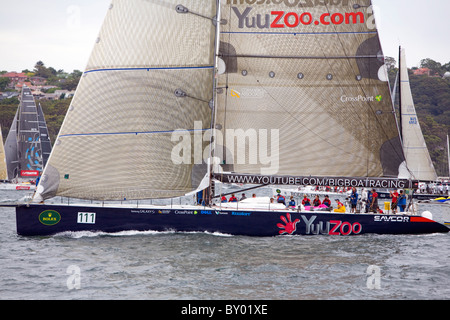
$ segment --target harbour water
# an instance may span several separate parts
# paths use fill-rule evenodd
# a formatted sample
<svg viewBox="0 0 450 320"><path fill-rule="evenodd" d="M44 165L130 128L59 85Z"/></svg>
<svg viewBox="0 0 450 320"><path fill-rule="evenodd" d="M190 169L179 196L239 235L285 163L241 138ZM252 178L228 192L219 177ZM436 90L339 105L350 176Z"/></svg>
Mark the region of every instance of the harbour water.
<svg viewBox="0 0 450 320"><path fill-rule="evenodd" d="M307 237L293 236L270 238L255 238L199 233L126 232L115 234L93 233L69 233L48 237L23 238L16 234L14 208L0 208L0 300L17 299L61 300L80 299L84 300L99 299L202 300L289 300L316 299L322 300L361 299L393 299L406 300L425 299L429 300L450 299L450 234L440 234L407 236L369 235L352 237L322 236ZM450 221L450 205L421 205L420 210L430 210L437 221ZM26 193L0 192L0 201L21 197Z"/></svg>

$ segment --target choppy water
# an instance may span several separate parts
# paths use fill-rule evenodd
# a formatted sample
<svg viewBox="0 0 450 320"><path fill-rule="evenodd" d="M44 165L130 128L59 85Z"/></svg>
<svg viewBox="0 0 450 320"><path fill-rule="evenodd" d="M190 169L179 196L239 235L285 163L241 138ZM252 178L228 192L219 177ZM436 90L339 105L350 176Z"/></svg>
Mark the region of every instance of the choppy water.
<svg viewBox="0 0 450 320"><path fill-rule="evenodd" d="M226 299L276 300L321 299L450 299L450 234L411 236L383 236L375 235L352 237L330 237L324 236L306 237L250 238L198 233L183 234L144 232L129 232L110 235L98 233L69 233L50 237L34 238L18 237L15 231L15 215L13 209L0 208L0 299L191 299L195 300ZM450 220L450 206L439 206L421 207L434 212L436 220ZM4 192L0 194L0 200L19 196ZM366 273L370 266L380 271L380 275Z"/></svg>

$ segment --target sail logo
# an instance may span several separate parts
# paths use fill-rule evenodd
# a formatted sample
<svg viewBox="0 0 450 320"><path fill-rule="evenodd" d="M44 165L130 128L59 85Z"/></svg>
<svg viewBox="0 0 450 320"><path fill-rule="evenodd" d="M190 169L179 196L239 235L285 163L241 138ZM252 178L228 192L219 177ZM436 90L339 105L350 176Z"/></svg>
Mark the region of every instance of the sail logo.
<svg viewBox="0 0 450 320"><path fill-rule="evenodd" d="M254 88L241 88L239 92L235 90L232 89L230 93L231 97L238 98L263 98L265 97L265 93L264 89Z"/></svg>
<svg viewBox="0 0 450 320"><path fill-rule="evenodd" d="M234 90L231 90L231 97L240 98L240 93Z"/></svg>
<svg viewBox="0 0 450 320"><path fill-rule="evenodd" d="M58 224L61 220L61 216L57 211L51 210L46 210L39 215L39 221L43 224L47 226L52 226Z"/></svg>
<svg viewBox="0 0 450 320"><path fill-rule="evenodd" d="M38 170L21 170L20 172L20 176L23 177L38 177L40 173Z"/></svg>
<svg viewBox="0 0 450 320"><path fill-rule="evenodd" d="M418 124L418 120L417 117L410 117L409 124L412 125L416 125Z"/></svg>
<svg viewBox="0 0 450 320"><path fill-rule="evenodd" d="M362 225L358 222L352 223L344 221L336 220L332 220L325 222L321 221L317 223L314 223L318 216L311 216L309 220L305 215L300 215L305 225L305 233L303 234L310 235L310 234L317 235L321 234L324 235L338 235L342 236L357 235L361 234L363 229ZM285 215L280 217L283 223L278 223L277 226L280 229L279 232L280 235L293 235L297 230L297 225L301 222L299 218L293 221L290 212Z"/></svg>
<svg viewBox="0 0 450 320"><path fill-rule="evenodd" d="M288 212L286 215L286 217L282 216L280 218L283 222L285 224L280 223L276 226L280 229L279 234L282 235L288 234L290 235L294 234L297 228L297 224L301 221L298 219L296 219L293 223L292 220L291 216Z"/></svg>
<svg viewBox="0 0 450 320"><path fill-rule="evenodd" d="M361 95L355 96L348 96L344 95L340 97L341 102L345 103L348 102L373 102L377 101L378 102L382 102L383 98L382 95L372 96L365 96Z"/></svg>
<svg viewBox="0 0 450 320"><path fill-rule="evenodd" d="M268 5L273 4L278 5L283 4L289 7L294 7L305 8L323 6L349 6L349 0L262 0L258 1L254 0L227 0L227 5L236 5L240 4L240 5L244 4L253 5Z"/></svg>
<svg viewBox="0 0 450 320"><path fill-rule="evenodd" d="M362 12L350 12L342 13L338 12L333 14L326 12L315 18L312 13L308 12L297 13L293 11L289 12L283 11L272 11L269 13L263 15L261 14L251 15L253 8L248 6L242 13L237 7L232 7L234 13L238 20L238 28L242 29L246 28L271 29L296 28L300 26L306 26L313 25L317 26L322 25L326 26L333 25L340 25L344 24L348 25L365 24L367 21L367 26L373 29L372 19L370 18L366 20L366 15Z"/></svg>

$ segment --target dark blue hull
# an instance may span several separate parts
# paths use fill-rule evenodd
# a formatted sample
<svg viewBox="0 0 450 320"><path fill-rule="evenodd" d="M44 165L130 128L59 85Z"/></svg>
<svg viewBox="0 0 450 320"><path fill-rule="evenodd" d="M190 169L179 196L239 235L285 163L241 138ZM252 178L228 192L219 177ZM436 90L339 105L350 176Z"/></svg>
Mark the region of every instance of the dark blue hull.
<svg viewBox="0 0 450 320"><path fill-rule="evenodd" d="M268 212L211 210L200 207L196 210L192 209L166 209L90 207L39 205L16 207L17 231L19 235L28 236L44 236L71 231L100 231L110 233L133 230L138 231L151 231L206 232L248 236L267 237L282 235L342 235L346 236L368 234L410 234L443 233L450 232L447 227L431 220L420 217L393 215L371 215L323 213L315 212Z"/></svg>

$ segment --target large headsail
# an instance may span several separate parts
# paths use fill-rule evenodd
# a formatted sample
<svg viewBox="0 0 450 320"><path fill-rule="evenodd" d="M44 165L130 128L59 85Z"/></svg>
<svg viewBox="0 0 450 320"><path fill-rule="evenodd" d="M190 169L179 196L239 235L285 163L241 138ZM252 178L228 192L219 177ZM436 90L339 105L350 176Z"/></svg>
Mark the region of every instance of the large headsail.
<svg viewBox="0 0 450 320"><path fill-rule="evenodd" d="M399 135L392 104L386 69L370 0L307 1L303 0L268 1L238 0L223 0L222 5L222 19L227 22L221 28L220 56L222 60L218 89L217 128L221 129L225 147L216 146L216 153L223 161L225 170L237 173L309 176L398 177L399 167L404 161Z"/></svg>
<svg viewBox="0 0 450 320"><path fill-rule="evenodd" d="M411 90L406 60L405 49L401 48L399 67L400 70L401 118L402 137L404 152L406 159L407 165L411 178L419 180L434 181L438 178L428 150L419 122L415 108Z"/></svg>
<svg viewBox="0 0 450 320"><path fill-rule="evenodd" d="M182 0L113 0L111 4L87 66L57 139L40 184L38 191L45 199L57 195L88 199L111 200L161 198L179 196L195 190L206 173L206 166L195 165L191 155L183 155L184 162L178 163L181 151L173 147L180 140L191 138L211 127L211 102L213 90L215 26L213 22L216 11L216 1Z"/></svg>

